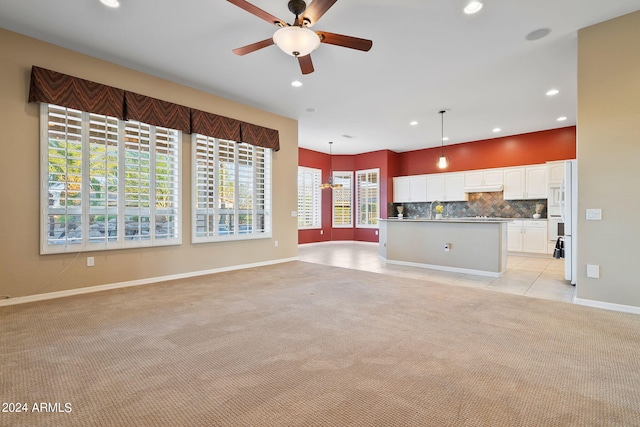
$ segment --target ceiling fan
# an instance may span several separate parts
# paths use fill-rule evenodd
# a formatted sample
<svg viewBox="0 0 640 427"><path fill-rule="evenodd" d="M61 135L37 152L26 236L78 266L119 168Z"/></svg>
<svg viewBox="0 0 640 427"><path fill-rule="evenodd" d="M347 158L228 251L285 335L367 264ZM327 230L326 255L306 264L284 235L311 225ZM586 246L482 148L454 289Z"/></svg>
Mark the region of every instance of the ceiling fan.
<svg viewBox="0 0 640 427"><path fill-rule="evenodd" d="M233 50L235 54L241 56L275 44L288 54L297 58L303 74L311 74L314 70L310 54L322 43L330 44L363 51L370 51L373 41L365 39L322 31L315 32L309 29L335 4L337 0L314 0L307 6L304 0L290 0L287 7L295 16L294 24L289 24L252 4L245 0L228 0L229 2L270 23L280 27L271 38L247 45Z"/></svg>

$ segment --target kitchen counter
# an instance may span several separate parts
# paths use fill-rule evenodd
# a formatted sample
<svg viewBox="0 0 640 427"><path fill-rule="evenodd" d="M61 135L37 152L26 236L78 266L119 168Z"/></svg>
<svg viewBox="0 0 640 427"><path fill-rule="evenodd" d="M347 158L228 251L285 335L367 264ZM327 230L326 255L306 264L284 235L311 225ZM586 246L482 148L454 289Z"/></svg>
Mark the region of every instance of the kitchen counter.
<svg viewBox="0 0 640 427"><path fill-rule="evenodd" d="M401 219L391 218L379 220L379 255L388 263L495 277L499 277L506 271L507 251L507 224L513 219L501 218L459 218L439 219L405 218Z"/></svg>
<svg viewBox="0 0 640 427"><path fill-rule="evenodd" d="M526 218L508 218L486 217L464 217L454 218L456 217L438 219L420 218L399 218L393 217L386 219L382 219L380 220L395 221L402 221L425 222L444 222L442 221L451 222L505 222L507 223L512 221L515 219L528 219Z"/></svg>

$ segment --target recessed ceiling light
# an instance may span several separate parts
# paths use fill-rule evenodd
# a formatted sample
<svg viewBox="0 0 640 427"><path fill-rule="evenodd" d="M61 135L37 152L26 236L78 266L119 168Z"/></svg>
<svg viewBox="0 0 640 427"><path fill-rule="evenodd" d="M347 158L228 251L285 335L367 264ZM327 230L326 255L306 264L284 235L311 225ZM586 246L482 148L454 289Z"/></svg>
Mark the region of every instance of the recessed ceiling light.
<svg viewBox="0 0 640 427"><path fill-rule="evenodd" d="M120 2L117 0L100 0L100 2L104 5L112 8L116 8L120 6Z"/></svg>
<svg viewBox="0 0 640 427"><path fill-rule="evenodd" d="M416 121L411 121L410 124L412 126L417 126L418 124L418 122Z"/></svg>
<svg viewBox="0 0 640 427"><path fill-rule="evenodd" d="M442 137L443 141L447 141L450 139L447 137L443 137L443 139Z"/></svg>
<svg viewBox="0 0 640 427"><path fill-rule="evenodd" d="M294 87L301 87L303 85L302 82L296 80L296 81L291 82L291 85Z"/></svg>
<svg viewBox="0 0 640 427"><path fill-rule="evenodd" d="M315 113L317 110L314 108L307 108L305 111L309 113Z"/></svg>
<svg viewBox="0 0 640 427"><path fill-rule="evenodd" d="M553 96L558 94L559 92L560 91L556 89L552 89L546 92L547 97L548 96Z"/></svg>
<svg viewBox="0 0 640 427"><path fill-rule="evenodd" d="M533 31L526 35L526 40L533 41L541 39L547 36L551 31L551 29L547 28L542 28Z"/></svg>
<svg viewBox="0 0 640 427"><path fill-rule="evenodd" d="M344 134L343 133L342 137L348 139L353 139L354 137L352 135Z"/></svg>
<svg viewBox="0 0 640 427"><path fill-rule="evenodd" d="M498 127L497 127L493 129L493 132L496 133L501 132L502 129Z"/></svg>
<svg viewBox="0 0 640 427"><path fill-rule="evenodd" d="M474 14L478 12L482 9L483 5L480 1L475 0L470 2L469 2L465 8L464 9L464 13L467 14Z"/></svg>
<svg viewBox="0 0 640 427"><path fill-rule="evenodd" d="M563 116L559 117L558 116L557 121L563 121L567 120L567 117Z"/></svg>

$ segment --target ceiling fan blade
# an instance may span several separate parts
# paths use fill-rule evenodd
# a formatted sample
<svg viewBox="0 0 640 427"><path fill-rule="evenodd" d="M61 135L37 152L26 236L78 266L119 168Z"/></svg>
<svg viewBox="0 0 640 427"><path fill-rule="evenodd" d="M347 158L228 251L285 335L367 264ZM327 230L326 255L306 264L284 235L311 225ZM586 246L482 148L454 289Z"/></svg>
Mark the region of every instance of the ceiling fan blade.
<svg viewBox="0 0 640 427"><path fill-rule="evenodd" d="M301 19L309 19L309 26L313 25L335 4L337 0L313 0L302 14Z"/></svg>
<svg viewBox="0 0 640 427"><path fill-rule="evenodd" d="M326 32L322 31L323 32L317 32L321 39L321 42L358 50L364 51L368 51L371 49L373 42L370 40L349 36Z"/></svg>
<svg viewBox="0 0 640 427"><path fill-rule="evenodd" d="M242 56L247 54L269 46L274 44L273 38L269 38L246 46L234 49L233 53L237 55Z"/></svg>
<svg viewBox="0 0 640 427"><path fill-rule="evenodd" d="M299 62L302 73L303 74L308 74L313 73L314 69L310 54L303 56L298 56L298 62Z"/></svg>
<svg viewBox="0 0 640 427"><path fill-rule="evenodd" d="M272 24L286 26L286 22L272 15L265 11L250 3L245 0L227 0L231 3L256 16Z"/></svg>

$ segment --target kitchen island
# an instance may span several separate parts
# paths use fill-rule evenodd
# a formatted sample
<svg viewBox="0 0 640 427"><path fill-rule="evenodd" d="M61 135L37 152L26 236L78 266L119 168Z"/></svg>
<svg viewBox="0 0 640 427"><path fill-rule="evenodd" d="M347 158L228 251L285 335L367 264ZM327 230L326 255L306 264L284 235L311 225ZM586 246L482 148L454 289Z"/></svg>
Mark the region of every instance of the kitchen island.
<svg viewBox="0 0 640 427"><path fill-rule="evenodd" d="M506 271L507 253L507 223L511 220L498 218L461 218L439 219L402 219L390 218L379 220L379 256L388 263L494 277L499 277Z"/></svg>

